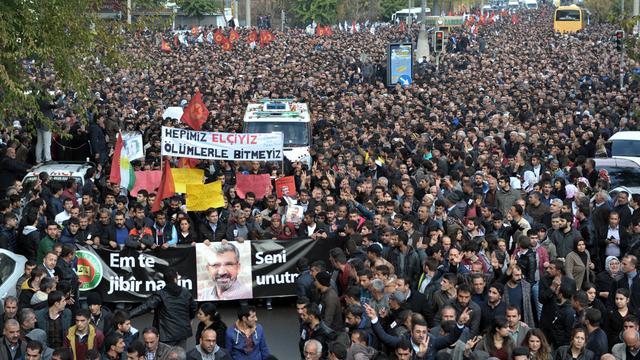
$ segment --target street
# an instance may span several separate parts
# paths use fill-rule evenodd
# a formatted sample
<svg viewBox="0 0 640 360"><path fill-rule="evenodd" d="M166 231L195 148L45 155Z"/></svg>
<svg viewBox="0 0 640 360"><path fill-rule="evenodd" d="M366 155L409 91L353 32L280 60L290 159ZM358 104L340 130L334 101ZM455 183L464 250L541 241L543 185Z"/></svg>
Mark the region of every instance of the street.
<svg viewBox="0 0 640 360"><path fill-rule="evenodd" d="M264 327L268 345L271 353L279 359L292 359L297 358L298 352L298 322L294 306L295 298L273 299L273 310L268 311L263 307L257 307L258 322ZM237 320L236 313L238 306L238 302L231 301L217 303L218 309L225 323L229 327ZM151 325L154 314L148 314L132 320L132 325L141 332L146 327ZM195 338L193 337L187 341L187 351L191 350L195 345ZM192 326L194 334L198 323L197 319L193 319ZM297 357L292 357L293 353Z"/></svg>

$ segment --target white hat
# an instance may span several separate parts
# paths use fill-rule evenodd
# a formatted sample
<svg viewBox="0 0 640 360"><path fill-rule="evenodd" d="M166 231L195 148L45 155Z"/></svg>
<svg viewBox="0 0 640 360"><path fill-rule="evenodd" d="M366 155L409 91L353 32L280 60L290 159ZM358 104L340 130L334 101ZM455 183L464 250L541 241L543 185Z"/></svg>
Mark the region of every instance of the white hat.
<svg viewBox="0 0 640 360"><path fill-rule="evenodd" d="M23 128L22 127L21 124L19 120L15 120L14 122L13 120L13 127L19 129Z"/></svg>

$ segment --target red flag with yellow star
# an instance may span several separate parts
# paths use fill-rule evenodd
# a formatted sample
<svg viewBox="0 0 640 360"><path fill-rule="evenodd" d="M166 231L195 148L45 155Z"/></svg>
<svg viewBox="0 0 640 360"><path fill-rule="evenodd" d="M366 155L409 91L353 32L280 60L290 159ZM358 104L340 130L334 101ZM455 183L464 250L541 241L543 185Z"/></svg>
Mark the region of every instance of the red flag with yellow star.
<svg viewBox="0 0 640 360"><path fill-rule="evenodd" d="M223 50L228 51L232 50L232 45L230 39L228 39L225 37L221 45Z"/></svg>
<svg viewBox="0 0 640 360"><path fill-rule="evenodd" d="M260 46L263 47L267 45L274 40L274 36L273 35L270 31L266 30L262 30L260 33Z"/></svg>
<svg viewBox="0 0 640 360"><path fill-rule="evenodd" d="M221 45L225 38L225 37L220 30L221 29L217 29L214 35L214 42L215 40L216 44Z"/></svg>
<svg viewBox="0 0 640 360"><path fill-rule="evenodd" d="M247 38L247 42L249 43L256 42L258 38L258 35L256 31L254 30L250 32Z"/></svg>
<svg viewBox="0 0 640 360"><path fill-rule="evenodd" d="M184 110L183 114L180 120L188 125L195 130L199 131L207 119L209 114L209 112L202 100L200 92L198 90L192 98L188 105Z"/></svg>
<svg viewBox="0 0 640 360"><path fill-rule="evenodd" d="M164 40L162 40L161 49L164 52L171 52L171 49L169 44Z"/></svg>
<svg viewBox="0 0 640 360"><path fill-rule="evenodd" d="M235 29L230 30L229 39L230 42L234 42L238 40L240 37L238 33Z"/></svg>

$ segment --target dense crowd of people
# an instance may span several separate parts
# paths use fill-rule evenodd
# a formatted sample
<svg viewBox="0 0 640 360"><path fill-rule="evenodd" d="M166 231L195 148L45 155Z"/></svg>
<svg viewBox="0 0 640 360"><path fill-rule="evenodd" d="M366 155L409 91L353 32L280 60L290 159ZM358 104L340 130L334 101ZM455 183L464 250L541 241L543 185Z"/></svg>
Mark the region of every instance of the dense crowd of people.
<svg viewBox="0 0 640 360"><path fill-rule="evenodd" d="M263 47L243 41L250 30L238 29L242 37L229 52L194 35L174 44L172 33L144 31L129 37L124 52L146 63L104 70L104 80L94 83L95 102L87 109L88 125L72 109L74 98L49 74L42 79L56 101L40 105L52 123L37 123L33 134L27 131L28 119L17 119L1 129L0 190L0 247L27 257L25 272L16 285L17 296L3 299L1 359L92 360L272 359L264 329L257 321L256 308L242 302L235 323L224 324L213 302L197 303L177 283L177 273L169 269L163 274L168 286L128 312L89 292L86 303L80 303L74 245L141 250L240 240L338 239L341 246L330 250L329 263L316 259L300 259L296 308L300 326L299 353L288 358L321 359L518 359L554 360L633 359L640 355L640 277L637 272L640 243L640 195L621 191L610 197L610 176L595 169L594 157L608 156L606 141L614 132L639 129L640 97L637 80L627 76L625 88L618 88L619 54L608 40L612 26L594 23L575 35L553 34L550 8L519 13L517 22L504 18L473 30L453 28L437 69L428 61L419 62L412 85L386 87L386 44L418 35L416 26L403 33L398 26L361 27L357 33L335 31L331 36L312 37L299 28L275 33L275 41ZM202 130L240 132L245 105L261 98L292 98L310 105L313 121L313 166L289 161L285 167L259 162L199 161L208 182L223 179L226 207L200 213L186 212L184 198L178 195L164 201L162 211L151 212L156 190L141 191L134 197L108 180L110 161L118 130L142 133L146 157L131 164L138 170L160 169L160 126L187 127L175 119L161 119L167 106L184 106L198 89L211 113ZM235 173L293 175L299 195L286 201L271 193L259 200L250 192L242 199L235 190ZM22 177L33 165L51 160L68 161L88 159L95 163L81 185L72 179L61 183L40 172L37 180L23 185ZM131 327L131 318L154 310L154 324L139 332ZM301 223L288 222L285 206L293 200L305 210ZM198 319L195 348L185 349L194 316ZM170 53L159 49L163 39L173 45Z"/></svg>

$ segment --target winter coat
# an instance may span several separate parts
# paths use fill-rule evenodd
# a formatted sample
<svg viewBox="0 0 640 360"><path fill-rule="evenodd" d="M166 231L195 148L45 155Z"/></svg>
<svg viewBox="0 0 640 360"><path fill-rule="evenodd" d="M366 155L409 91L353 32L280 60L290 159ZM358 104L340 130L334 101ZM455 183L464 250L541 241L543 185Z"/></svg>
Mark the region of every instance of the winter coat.
<svg viewBox="0 0 640 360"><path fill-rule="evenodd" d="M161 342L172 343L178 342L187 339L192 336L191 321L195 315L197 305L190 292L186 289L176 284L167 284L163 289L149 296L145 302L132 310L130 314L132 318L142 315L154 310L154 317L153 324L159 331Z"/></svg>
<svg viewBox="0 0 640 360"><path fill-rule="evenodd" d="M567 256L565 260L565 269L567 276L574 279L576 282L576 289L579 290L582 288L583 283L588 282L593 282L594 280L591 275L591 272L586 263L585 265L579 254L572 250ZM587 264L591 261L590 255L588 250L585 250L587 257Z"/></svg>
<svg viewBox="0 0 640 360"><path fill-rule="evenodd" d="M24 256L29 260L36 260L37 251L40 238L40 234L39 230L35 227L31 225L26 225L23 229L20 235L20 238L17 245L17 253Z"/></svg>
<svg viewBox="0 0 640 360"><path fill-rule="evenodd" d="M570 345L565 345L556 349L554 355L553 360L573 360L573 357L570 351ZM593 352L585 348L580 354L576 360L596 360Z"/></svg>

